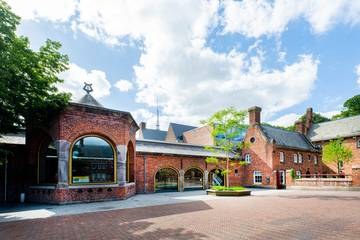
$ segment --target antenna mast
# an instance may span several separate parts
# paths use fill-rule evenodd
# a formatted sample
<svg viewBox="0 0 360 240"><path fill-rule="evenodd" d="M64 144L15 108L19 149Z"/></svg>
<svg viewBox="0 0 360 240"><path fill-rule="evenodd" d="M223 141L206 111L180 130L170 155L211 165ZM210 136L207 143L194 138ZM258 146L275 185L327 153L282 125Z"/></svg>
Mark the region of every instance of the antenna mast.
<svg viewBox="0 0 360 240"><path fill-rule="evenodd" d="M158 98L156 99L157 103L157 120L156 129L159 130L160 130L159 117L159 109Z"/></svg>

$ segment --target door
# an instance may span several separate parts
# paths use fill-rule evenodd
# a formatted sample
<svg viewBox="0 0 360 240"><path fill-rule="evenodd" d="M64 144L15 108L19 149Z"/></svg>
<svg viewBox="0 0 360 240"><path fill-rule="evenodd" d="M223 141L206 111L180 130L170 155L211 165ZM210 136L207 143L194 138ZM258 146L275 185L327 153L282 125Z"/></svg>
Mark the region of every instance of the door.
<svg viewBox="0 0 360 240"><path fill-rule="evenodd" d="M277 189L282 189L286 188L286 174L285 170L278 170L276 173L277 185Z"/></svg>

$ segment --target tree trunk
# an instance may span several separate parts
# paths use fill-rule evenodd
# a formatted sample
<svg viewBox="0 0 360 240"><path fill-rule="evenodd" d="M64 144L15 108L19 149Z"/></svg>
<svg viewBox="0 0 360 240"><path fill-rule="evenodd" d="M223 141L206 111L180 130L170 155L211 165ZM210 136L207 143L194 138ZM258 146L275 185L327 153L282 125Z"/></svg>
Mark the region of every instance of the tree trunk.
<svg viewBox="0 0 360 240"><path fill-rule="evenodd" d="M229 159L227 156L226 165L226 185L225 183L226 187L229 187Z"/></svg>

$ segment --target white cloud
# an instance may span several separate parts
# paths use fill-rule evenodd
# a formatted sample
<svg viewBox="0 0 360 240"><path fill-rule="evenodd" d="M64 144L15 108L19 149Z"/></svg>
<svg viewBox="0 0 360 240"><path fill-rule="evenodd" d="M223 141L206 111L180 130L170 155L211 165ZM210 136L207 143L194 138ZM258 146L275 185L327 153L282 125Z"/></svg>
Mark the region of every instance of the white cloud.
<svg viewBox="0 0 360 240"><path fill-rule="evenodd" d="M287 0L277 0L273 1L263 0L245 0L243 1L224 1L223 5L224 9L224 15L223 20L224 28L224 32L229 33L237 32L245 35L249 37L259 37L263 35L267 35L280 34L285 31L289 23L299 18L303 18L311 25L312 29L315 33L322 33L327 31L340 22L351 25L360 24L360 1L336 0L332 0L331 3L327 0L305 0L301 1Z"/></svg>
<svg viewBox="0 0 360 240"><path fill-rule="evenodd" d="M52 21L64 22L69 20L69 18L75 14L76 9L77 5L77 1L71 0L52 1L46 0L5 0L11 6L12 10L24 20L33 20L42 19Z"/></svg>
<svg viewBox="0 0 360 240"><path fill-rule="evenodd" d="M360 64L356 66L355 71L357 75L357 82L360 88Z"/></svg>
<svg viewBox="0 0 360 240"><path fill-rule="evenodd" d="M319 112L320 115L321 113L321 115L330 119L335 115L339 114L341 111L337 110L335 110L333 111L323 112Z"/></svg>
<svg viewBox="0 0 360 240"><path fill-rule="evenodd" d="M110 91L111 85L109 81L107 80L105 72L98 70L92 70L88 71L84 69L73 63L71 63L68 70L60 74L60 78L64 79L64 82L58 85L59 90L72 93L72 99L75 100L81 98L85 93L83 90L84 82L91 83L94 91L91 93L95 98L99 98L110 95Z"/></svg>
<svg viewBox="0 0 360 240"><path fill-rule="evenodd" d="M240 52L235 49L225 53L215 52L205 44L210 30L219 25L220 21L219 11L220 7L218 1L195 1L191 0L175 1L123 1L110 0L106 1L81 0L77 5L77 14L70 17L72 28L107 44L120 44L135 41L140 42L142 52L139 63L134 67L134 78L137 88L136 101L151 106L155 106L158 99L164 115L174 121L197 125L200 119L206 118L212 113L224 107L231 106L243 109L253 105L263 106L265 118L274 113L292 106L307 99L316 80L319 61L311 55L300 55L296 62L285 64L281 67L274 69L266 69L263 64L265 56L260 47L261 42L256 43L248 52ZM243 23L250 28L260 25L262 29L242 30L249 35L259 36L264 33L280 32L286 28L287 22L292 19L298 3L295 3L295 10L284 10L284 14L289 20L275 19L275 25L262 25L272 10L271 5L265 7L266 11L258 16L257 8L248 12L240 10L233 12L234 16L241 14L260 22ZM108 83L104 72L82 71L74 67L74 71L66 75L67 81L64 85L71 89L77 89L90 76L96 75L99 81ZM96 94L109 94L110 84L102 84L109 89ZM240 31L236 27L226 26L227 31ZM228 2L225 2L225 15L228 9ZM285 57L285 53L281 53L280 60ZM226 14L225 23L230 19ZM94 84L95 92L99 90ZM39 17L46 18L48 14ZM246 4L252 4L249 0Z"/></svg>
<svg viewBox="0 0 360 240"><path fill-rule="evenodd" d="M298 120L301 116L300 114L292 113L290 113L282 116L273 121L269 121L269 124L276 126L279 126L286 127L290 126L294 124L296 120Z"/></svg>
<svg viewBox="0 0 360 240"><path fill-rule="evenodd" d="M133 89L133 85L132 82L131 82L127 80L120 80L115 83L115 87L119 89L122 92L126 92L132 89Z"/></svg>
<svg viewBox="0 0 360 240"><path fill-rule="evenodd" d="M156 129L157 118L156 114L146 109L141 108L131 112L132 115L138 124L141 122L146 122L148 128ZM167 130L170 122L170 117L165 115L160 114L159 120L160 124L160 129L163 130Z"/></svg>

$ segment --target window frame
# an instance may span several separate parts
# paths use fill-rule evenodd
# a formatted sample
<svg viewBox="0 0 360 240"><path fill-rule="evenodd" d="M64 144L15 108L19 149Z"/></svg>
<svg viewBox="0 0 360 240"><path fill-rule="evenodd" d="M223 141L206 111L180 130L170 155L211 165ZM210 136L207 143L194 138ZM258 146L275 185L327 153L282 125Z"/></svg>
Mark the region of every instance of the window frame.
<svg viewBox="0 0 360 240"><path fill-rule="evenodd" d="M250 153L246 153L244 157L244 159L245 163L250 164L252 161Z"/></svg>
<svg viewBox="0 0 360 240"><path fill-rule="evenodd" d="M314 165L318 165L318 157L315 155L313 155Z"/></svg>
<svg viewBox="0 0 360 240"><path fill-rule="evenodd" d="M279 154L279 159L280 163L285 163L285 153L282 151L280 151Z"/></svg>
<svg viewBox="0 0 360 240"><path fill-rule="evenodd" d="M262 172L260 171L254 171L253 174L253 184L256 185L260 185L262 184L263 176ZM261 177L261 182L256 181L258 180L257 177Z"/></svg>
<svg viewBox="0 0 360 240"><path fill-rule="evenodd" d="M298 153L298 163L301 164L303 163L303 155L300 153Z"/></svg>
<svg viewBox="0 0 360 240"><path fill-rule="evenodd" d="M357 148L360 148L360 138L358 139L357 140Z"/></svg>
<svg viewBox="0 0 360 240"><path fill-rule="evenodd" d="M298 163L298 155L299 154L295 153L293 155L293 161L294 163Z"/></svg>
<svg viewBox="0 0 360 240"><path fill-rule="evenodd" d="M92 185L105 185L116 184L117 182L117 168L116 164L117 160L117 152L115 149L114 145L106 138L100 135L92 134L88 135L82 135L73 141L69 150L69 163L68 172L68 184L72 186ZM73 155L73 149L75 145L79 140L83 138L87 138L88 137L96 137L101 139L108 143L112 149L114 158L113 161L114 177L114 181L110 182L99 182L79 183L73 183L72 175Z"/></svg>

